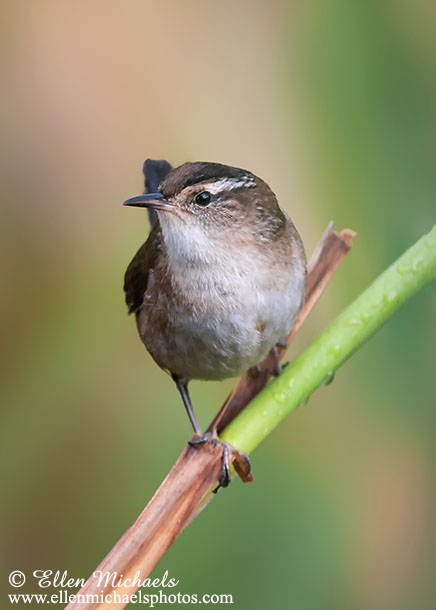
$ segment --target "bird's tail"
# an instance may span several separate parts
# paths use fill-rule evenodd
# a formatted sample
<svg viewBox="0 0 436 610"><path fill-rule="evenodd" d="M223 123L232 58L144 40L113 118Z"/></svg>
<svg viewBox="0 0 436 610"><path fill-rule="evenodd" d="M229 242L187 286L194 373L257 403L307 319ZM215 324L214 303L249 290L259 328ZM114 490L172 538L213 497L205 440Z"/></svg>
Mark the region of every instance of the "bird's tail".
<svg viewBox="0 0 436 610"><path fill-rule="evenodd" d="M158 160L146 159L143 165L143 172L145 179L145 193L156 193L160 184L172 169L172 166L165 160ZM153 227L157 219L157 214L155 210L148 208L149 219L151 227Z"/></svg>

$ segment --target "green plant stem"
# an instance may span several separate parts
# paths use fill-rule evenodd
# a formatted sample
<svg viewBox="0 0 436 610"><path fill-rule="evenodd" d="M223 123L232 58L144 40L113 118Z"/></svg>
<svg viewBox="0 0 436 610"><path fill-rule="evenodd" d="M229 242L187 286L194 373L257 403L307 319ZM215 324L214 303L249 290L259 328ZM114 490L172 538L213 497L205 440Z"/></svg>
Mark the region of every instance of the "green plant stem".
<svg viewBox="0 0 436 610"><path fill-rule="evenodd" d="M368 338L375 333L396 310L428 283L436 278L436 225L431 232L424 236L385 271L295 360L274 380L229 424L220 437L222 441L227 441L236 448L250 454L290 412L299 406L306 403L312 393L321 385L325 385L331 381L335 372Z"/></svg>

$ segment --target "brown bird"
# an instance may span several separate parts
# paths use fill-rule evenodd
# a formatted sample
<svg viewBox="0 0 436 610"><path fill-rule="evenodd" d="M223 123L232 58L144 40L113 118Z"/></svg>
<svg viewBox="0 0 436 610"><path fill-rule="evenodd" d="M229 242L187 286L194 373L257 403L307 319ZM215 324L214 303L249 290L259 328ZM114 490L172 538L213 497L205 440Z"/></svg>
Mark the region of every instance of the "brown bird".
<svg viewBox="0 0 436 610"><path fill-rule="evenodd" d="M218 380L236 376L262 361L267 354L290 330L305 299L306 259L302 241L292 221L280 208L275 195L265 182L248 171L216 163L202 162L186 163L174 169L165 161L147 160L144 165L146 193L127 200L124 205L148 208L151 213L152 228L147 240L141 247L127 268L124 285L129 313L134 313L140 338L158 365L172 376L177 385L198 441L205 441L194 413L188 390L188 383L191 379ZM224 486L229 478L226 464L220 482Z"/></svg>

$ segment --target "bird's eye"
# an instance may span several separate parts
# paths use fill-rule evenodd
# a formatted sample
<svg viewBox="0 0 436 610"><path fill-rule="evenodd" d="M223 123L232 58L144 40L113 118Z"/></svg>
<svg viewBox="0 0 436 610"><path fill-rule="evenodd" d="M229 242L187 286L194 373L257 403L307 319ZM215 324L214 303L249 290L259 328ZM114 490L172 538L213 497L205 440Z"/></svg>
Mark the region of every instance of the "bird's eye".
<svg viewBox="0 0 436 610"><path fill-rule="evenodd" d="M195 203L203 207L208 205L211 201L211 193L207 192L208 191L204 191L200 193L195 197Z"/></svg>

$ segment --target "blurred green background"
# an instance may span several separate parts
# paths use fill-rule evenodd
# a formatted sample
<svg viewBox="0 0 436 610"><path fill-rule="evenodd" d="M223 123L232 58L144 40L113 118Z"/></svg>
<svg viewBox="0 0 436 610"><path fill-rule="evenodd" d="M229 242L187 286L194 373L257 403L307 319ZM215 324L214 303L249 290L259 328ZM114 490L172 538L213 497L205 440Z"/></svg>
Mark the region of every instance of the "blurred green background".
<svg viewBox="0 0 436 610"><path fill-rule="evenodd" d="M310 253L329 220L358 232L354 249L305 325L288 356L292 358L386 266L435 223L436 8L423 0L267 2L110 0L25 2L1 1L2 54L1 267L1 425L3 586L10 570L63 569L75 578L87 577L144 506L180 452L191 431L174 385L154 364L137 337L133 319L127 317L122 290L123 271L148 232L145 214L121 208L121 201L142 191L141 165L145 157L166 158L175 165L190 159L216 161L248 168L268 181L295 222ZM400 311L390 323L342 368L332 385L315 393L308 406L292 414L252 457L255 484L232 483L182 535L154 570L157 577L167 569L183 593L232 593L235 608L358 609L431 609L434 601L436 467L434 454L435 404L435 291L427 289ZM203 425L207 424L233 384L192 383L193 398Z"/></svg>

